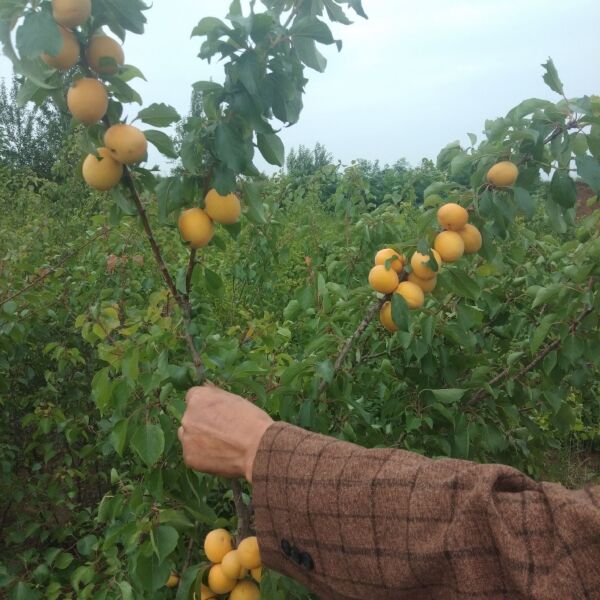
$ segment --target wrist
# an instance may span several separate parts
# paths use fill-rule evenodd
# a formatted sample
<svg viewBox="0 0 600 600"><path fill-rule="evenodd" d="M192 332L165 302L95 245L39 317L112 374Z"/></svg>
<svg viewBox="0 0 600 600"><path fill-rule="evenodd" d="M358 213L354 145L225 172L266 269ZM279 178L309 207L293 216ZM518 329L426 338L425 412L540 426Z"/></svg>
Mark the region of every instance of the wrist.
<svg viewBox="0 0 600 600"><path fill-rule="evenodd" d="M246 448L245 459L244 475L248 482L252 484L252 476L255 459L262 439L267 430L271 425L274 422L270 419L261 423L254 429L251 441L249 443Z"/></svg>

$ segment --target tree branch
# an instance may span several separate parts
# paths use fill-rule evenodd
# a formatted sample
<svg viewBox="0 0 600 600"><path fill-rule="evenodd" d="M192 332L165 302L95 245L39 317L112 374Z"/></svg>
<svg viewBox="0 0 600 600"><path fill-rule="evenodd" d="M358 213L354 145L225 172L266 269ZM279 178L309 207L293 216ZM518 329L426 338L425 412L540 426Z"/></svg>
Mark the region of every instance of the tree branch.
<svg viewBox="0 0 600 600"><path fill-rule="evenodd" d="M381 308L387 300L387 297L370 306L365 317L350 338L347 339L342 349L335 362L333 372L333 378L339 372L345 360L356 340L360 338ZM328 381L322 381L319 388L319 396L328 388Z"/></svg>
<svg viewBox="0 0 600 600"><path fill-rule="evenodd" d="M190 252L190 256L187 270L186 275L186 285L185 300L189 306L191 289L192 280L194 269L196 265L196 258L197 250L193 247Z"/></svg>
<svg viewBox="0 0 600 600"><path fill-rule="evenodd" d="M546 345L530 362L514 375L514 379L519 379L526 374L534 369L548 354L557 349L562 345L562 340L558 339ZM579 317L571 323L570 330L571 335L575 333L581 324L590 314L594 312L594 307L592 306L583 310ZM488 382L488 386L492 387L510 376L510 367L508 367ZM472 404L484 398L488 393L486 389L482 388L470 399L469 404Z"/></svg>
<svg viewBox="0 0 600 600"><path fill-rule="evenodd" d="M230 481L233 494L233 499L238 520L238 543L245 538L252 536L251 520L252 518L252 508L244 503L243 496L242 487L238 479Z"/></svg>

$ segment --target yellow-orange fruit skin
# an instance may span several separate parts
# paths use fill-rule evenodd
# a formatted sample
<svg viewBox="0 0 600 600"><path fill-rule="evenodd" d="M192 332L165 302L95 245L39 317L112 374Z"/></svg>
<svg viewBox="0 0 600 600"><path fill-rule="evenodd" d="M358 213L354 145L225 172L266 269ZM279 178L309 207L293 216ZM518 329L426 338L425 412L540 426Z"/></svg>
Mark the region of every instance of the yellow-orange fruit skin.
<svg viewBox="0 0 600 600"><path fill-rule="evenodd" d="M87 125L97 123L106 113L108 109L108 94L105 86L97 80L92 78L83 78L74 82L67 94L67 102L69 110L75 119Z"/></svg>
<svg viewBox="0 0 600 600"><path fill-rule="evenodd" d="M247 538L246 538L240 542L237 549L241 565L246 569L251 570L262 566L262 564L258 542L256 536L252 536Z"/></svg>
<svg viewBox="0 0 600 600"><path fill-rule="evenodd" d="M240 579L243 573L243 568L240 562L237 550L232 550L225 555L221 561L221 565L223 572L225 576L231 579Z"/></svg>
<svg viewBox="0 0 600 600"><path fill-rule="evenodd" d="M465 248L465 254L475 254L481 249L483 242L481 233L477 227L468 223L464 228L458 231L458 233L462 238Z"/></svg>
<svg viewBox="0 0 600 600"><path fill-rule="evenodd" d="M253 582L249 580L239 582L229 595L229 600L260 600L260 591L257 585Z"/></svg>
<svg viewBox="0 0 600 600"><path fill-rule="evenodd" d="M59 29L63 42L61 49L58 54L54 56L44 53L41 57L44 63L51 67L62 71L66 71L78 63L80 56L80 46L76 36L73 32L61 26Z"/></svg>
<svg viewBox="0 0 600 600"><path fill-rule="evenodd" d="M261 582L262 578L262 567L258 567L256 568L251 570L251 575L254 580L259 583Z"/></svg>
<svg viewBox="0 0 600 600"><path fill-rule="evenodd" d="M442 228L452 231L456 231L463 228L468 221L469 217L467 210L455 203L448 203L439 208L437 215L438 221Z"/></svg>
<svg viewBox="0 0 600 600"><path fill-rule="evenodd" d="M236 194L229 194L226 196L221 196L215 189L211 189L207 194L205 198L205 210L212 220L220 224L229 225L235 224L239 221L241 213L241 206L240 201Z"/></svg>
<svg viewBox="0 0 600 600"><path fill-rule="evenodd" d="M490 168L487 174L487 179L489 183L497 187L509 187L515 184L519 175L519 169L515 164L509 161L501 161Z"/></svg>
<svg viewBox="0 0 600 600"><path fill-rule="evenodd" d="M204 542L204 551L209 561L216 563L220 563L226 554L230 552L233 548L233 542L231 534L226 529L215 529L208 533ZM188 233L188 238L182 234L187 241L191 241L194 237L195 229L193 228L194 222L190 220L191 229ZM191 209L182 214L182 216L193 211L200 211L204 214L200 209ZM191 214L194 216L197 212Z"/></svg>
<svg viewBox="0 0 600 600"><path fill-rule="evenodd" d="M221 564L216 564L211 567L208 576L208 585L211 590L217 594L225 594L231 592L236 585L237 580L226 577L222 570Z"/></svg>
<svg viewBox="0 0 600 600"><path fill-rule="evenodd" d="M78 27L87 21L91 14L92 8L92 4L91 0L52 0L52 5L53 17L56 22L64 27L71 28Z"/></svg>
<svg viewBox="0 0 600 600"><path fill-rule="evenodd" d="M171 573L171 574L168 579L166 585L166 587L172 589L178 586L179 582L179 578L175 573Z"/></svg>
<svg viewBox="0 0 600 600"><path fill-rule="evenodd" d="M429 279L422 279L418 277L413 273L410 273L408 277L408 281L417 285L422 289L424 293L429 293L433 292L437 285L437 277Z"/></svg>
<svg viewBox="0 0 600 600"><path fill-rule="evenodd" d="M380 250L375 257L375 266L385 266L387 260L394 259L391 263L391 268L398 273L402 272L406 261L404 256L394 250L390 248Z"/></svg>
<svg viewBox="0 0 600 600"><path fill-rule="evenodd" d="M90 153L83 162L82 173L84 179L91 187L100 191L106 191L116 186L122 178L123 172L123 167L119 162L115 161L108 149L99 147L98 152L99 158Z"/></svg>
<svg viewBox="0 0 600 600"><path fill-rule="evenodd" d="M399 278L397 272L393 269L388 270L382 265L377 265L371 269L369 276L369 283L373 290L382 293L388 294L393 292L397 287L399 283Z"/></svg>
<svg viewBox="0 0 600 600"><path fill-rule="evenodd" d="M185 211L180 215L178 224L183 239L190 243L191 247L196 249L206 246L211 240L214 234L214 225L212 221L202 209L198 208L193 208Z"/></svg>
<svg viewBox="0 0 600 600"><path fill-rule="evenodd" d="M464 254L465 249L463 239L457 232L451 231L444 231L437 236L434 242L434 247L441 257L444 263L451 263L461 258Z"/></svg>
<svg viewBox="0 0 600 600"><path fill-rule="evenodd" d="M415 252L411 259L411 266L414 274L421 279L431 279L437 276L438 272L431 269L427 264L430 260L430 256L427 254L422 254L418 252ZM438 270L442 266L443 262L439 254L435 249L432 252L438 265Z"/></svg>
<svg viewBox="0 0 600 600"><path fill-rule="evenodd" d="M409 308L413 310L422 307L425 301L424 291L417 285L408 281L404 282L400 283L395 292L403 297L407 303Z"/></svg>
<svg viewBox="0 0 600 600"><path fill-rule="evenodd" d="M86 58L89 65L96 72L103 75L114 75L124 63L125 59L123 48L115 39L103 34L92 36L86 52ZM114 60L116 64L111 61L103 61L102 58L109 58Z"/></svg>
<svg viewBox="0 0 600 600"><path fill-rule="evenodd" d="M380 311L380 321L383 327L388 331L393 333L397 331L398 329L393 320L392 315L392 307L391 302L387 301L382 307Z"/></svg>
<svg viewBox="0 0 600 600"><path fill-rule="evenodd" d="M110 149L115 159L124 164L130 165L139 162L146 157L148 145L147 139L142 131L132 125L124 124L118 124L112 126L105 132L104 139L105 146Z"/></svg>

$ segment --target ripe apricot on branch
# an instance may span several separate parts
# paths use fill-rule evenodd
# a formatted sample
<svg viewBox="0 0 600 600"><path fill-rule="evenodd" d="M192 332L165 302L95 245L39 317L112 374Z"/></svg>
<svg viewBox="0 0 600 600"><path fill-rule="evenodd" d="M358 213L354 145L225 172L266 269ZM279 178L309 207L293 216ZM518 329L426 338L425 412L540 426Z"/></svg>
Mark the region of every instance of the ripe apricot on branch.
<svg viewBox="0 0 600 600"><path fill-rule="evenodd" d="M453 231L456 231L464 227L469 218L468 212L461 206L455 203L448 203L439 208L438 213L437 212L438 221L442 228Z"/></svg>
<svg viewBox="0 0 600 600"><path fill-rule="evenodd" d="M74 82L67 95L67 102L69 110L75 119L87 125L95 124L106 114L108 107L108 94L105 86L97 80L92 78L83 78Z"/></svg>
<svg viewBox="0 0 600 600"><path fill-rule="evenodd" d="M83 162L82 171L83 177L87 184L93 188L102 191L106 191L116 186L122 178L123 172L123 167L119 162L115 161L110 152L107 148L98 148L98 158L93 154L89 154Z"/></svg>
<svg viewBox="0 0 600 600"><path fill-rule="evenodd" d="M222 569L225 576L231 579L240 579L243 573L243 568L241 564L237 550L231 550L222 558L221 565Z"/></svg>
<svg viewBox="0 0 600 600"><path fill-rule="evenodd" d="M233 541L229 532L224 529L215 529L207 534L204 543L204 550L208 560L214 563L220 563L226 554L230 552L233 548ZM202 209L190 209L190 211L186 211L184 214L194 211L199 211Z"/></svg>
<svg viewBox="0 0 600 600"><path fill-rule="evenodd" d="M399 279L398 275L394 269L387 270L385 266L381 265L377 265L371 269L369 276L369 284L377 292L388 294L393 292L397 287L399 283Z"/></svg>
<svg viewBox="0 0 600 600"><path fill-rule="evenodd" d="M128 165L136 163L142 160L146 156L147 152L148 143L144 133L134 126L126 124L117 124L109 128L104 135L104 141L105 145L111 152L114 158L120 162Z"/></svg>
<svg viewBox="0 0 600 600"><path fill-rule="evenodd" d="M260 600L260 591L254 582L249 580L245 580L238 583L235 587L230 593L229 600Z"/></svg>
<svg viewBox="0 0 600 600"><path fill-rule="evenodd" d="M259 583L261 582L262 578L262 567L258 567L256 568L251 570L251 575L254 580Z"/></svg>
<svg viewBox="0 0 600 600"><path fill-rule="evenodd" d="M399 329L394 322L392 316L392 307L391 302L387 301L382 307L380 311L380 321L384 328L390 332L395 332Z"/></svg>
<svg viewBox="0 0 600 600"><path fill-rule="evenodd" d="M437 276L437 271L434 271L431 267L427 266L431 259L429 254L422 254L419 252L415 252L411 259L411 266L414 274L421 279L431 279ZM442 266L443 262L440 255L436 250L432 250L433 255L438 266L438 270Z"/></svg>
<svg viewBox="0 0 600 600"><path fill-rule="evenodd" d="M79 61L80 55L80 46L76 36L73 32L63 27L58 27L62 38L62 45L61 49L57 55L51 55L44 53L41 57L44 63L51 67L62 71L66 71L75 65Z"/></svg>
<svg viewBox="0 0 600 600"><path fill-rule="evenodd" d="M254 535L250 537L246 538L240 542L237 549L241 565L246 569L251 570L262 566L262 563L257 539Z"/></svg>
<svg viewBox="0 0 600 600"><path fill-rule="evenodd" d="M114 75L124 63L125 59L122 46L114 39L104 34L99 34L92 37L86 52L86 58L89 65L96 72L103 75Z"/></svg>
<svg viewBox="0 0 600 600"><path fill-rule="evenodd" d="M210 569L208 577L208 584L210 589L217 594L224 594L232 591L236 585L237 580L226 577L220 564L215 564Z"/></svg>
<svg viewBox="0 0 600 600"><path fill-rule="evenodd" d="M52 0L52 4L53 18L58 24L68 28L78 27L87 21L91 14L92 8L92 4L91 0Z"/></svg>
<svg viewBox="0 0 600 600"><path fill-rule="evenodd" d="M238 222L241 214L241 206L239 198L235 194L231 193L226 196L221 196L215 189L211 189L207 194L205 198L205 210L212 220L217 223L228 225L234 224Z"/></svg>
<svg viewBox="0 0 600 600"><path fill-rule="evenodd" d="M436 288L437 284L437 277L429 279L422 279L416 276L414 273L410 273L408 277L408 281L417 285L422 289L424 293L430 293Z"/></svg>
<svg viewBox="0 0 600 600"><path fill-rule="evenodd" d="M175 572L171 572L166 584L166 587L171 589L177 587L179 583L179 578Z"/></svg>
<svg viewBox="0 0 600 600"><path fill-rule="evenodd" d="M417 285L409 281L406 281L399 284L399 285L395 292L404 298L410 309L417 309L423 306L425 299L423 290Z"/></svg>
<svg viewBox="0 0 600 600"><path fill-rule="evenodd" d="M461 236L456 231L444 231L437 236L434 242L434 247L445 263L450 263L454 262L462 257L465 251L464 242Z"/></svg>
<svg viewBox="0 0 600 600"><path fill-rule="evenodd" d="M478 228L471 224L467 224L465 227L457 232L461 237L464 243L465 249L465 254L473 254L478 252L481 248L483 243L482 236Z"/></svg>
<svg viewBox="0 0 600 600"><path fill-rule="evenodd" d="M193 208L185 211L180 215L178 224L183 239L190 243L191 247L196 249L208 245L214 234L214 226L212 221L202 209L198 208Z"/></svg>
<svg viewBox="0 0 600 600"><path fill-rule="evenodd" d="M385 266L386 262L391 259L395 259L391 263L391 268L398 273L401 273L403 270L405 262L405 257L391 248L388 248L381 250L376 254L375 261L375 265L380 266Z"/></svg>
<svg viewBox="0 0 600 600"><path fill-rule="evenodd" d="M515 164L509 161L501 161L490 168L487 174L487 179L489 183L497 187L509 187L514 185L518 178L519 170Z"/></svg>

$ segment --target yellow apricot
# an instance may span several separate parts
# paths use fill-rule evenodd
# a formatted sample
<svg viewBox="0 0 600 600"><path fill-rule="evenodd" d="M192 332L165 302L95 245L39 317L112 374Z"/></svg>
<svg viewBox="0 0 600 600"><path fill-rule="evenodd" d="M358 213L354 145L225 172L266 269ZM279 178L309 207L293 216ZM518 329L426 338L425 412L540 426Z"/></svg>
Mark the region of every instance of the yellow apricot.
<svg viewBox="0 0 600 600"><path fill-rule="evenodd" d="M123 172L123 166L118 162L114 160L110 152L107 148L98 148L98 157L93 154L89 154L84 161L82 167L82 175L87 184L93 188L102 191L108 190L116 186L122 178Z"/></svg>
<svg viewBox="0 0 600 600"><path fill-rule="evenodd" d="M211 189L207 194L205 198L205 210L212 220L218 223L229 225L234 224L238 222L241 214L241 206L240 201L236 194L231 193L226 196L221 196L215 189Z"/></svg>
<svg viewBox="0 0 600 600"><path fill-rule="evenodd" d="M463 228L468 221L469 217L468 212L461 206L455 203L448 203L439 208L437 215L438 221L442 228L453 231Z"/></svg>
<svg viewBox="0 0 600 600"><path fill-rule="evenodd" d="M375 260L375 265L380 265L385 266L387 260L394 259L391 263L391 268L398 273L402 272L406 261L405 257L391 248L381 249L376 255Z"/></svg>
<svg viewBox="0 0 600 600"><path fill-rule="evenodd" d="M407 303L410 309L417 309L422 307L425 301L424 292L419 286L414 283L407 281L400 283L398 287L394 293L401 295Z"/></svg>
<svg viewBox="0 0 600 600"><path fill-rule="evenodd" d="M434 247L441 257L444 263L452 263L459 259L463 256L465 249L462 237L456 231L444 231L437 236L434 242Z"/></svg>
<svg viewBox="0 0 600 600"><path fill-rule="evenodd" d="M221 565L222 569L225 576L231 579L240 579L242 575L243 568L241 564L237 550L231 550L222 558Z"/></svg>
<svg viewBox="0 0 600 600"><path fill-rule="evenodd" d="M257 585L253 582L249 580L245 580L238 583L234 589L230 592L229 600L260 600L260 591Z"/></svg>
<svg viewBox="0 0 600 600"><path fill-rule="evenodd" d="M171 573L166 583L166 587L171 589L177 587L179 583L179 578L175 572L171 572Z"/></svg>
<svg viewBox="0 0 600 600"><path fill-rule="evenodd" d="M418 277L421 279L431 279L437 276L438 272L432 269L428 265L430 258L429 254L422 254L418 252L415 252L411 259L411 265L413 272ZM443 263L440 254L435 250L431 250L434 256L438 266L438 271L441 267Z"/></svg>
<svg viewBox="0 0 600 600"><path fill-rule="evenodd" d="M481 249L483 241L481 233L477 227L471 224L467 224L465 227L457 232L461 237L465 247L465 254L472 254L476 253Z"/></svg>
<svg viewBox="0 0 600 600"><path fill-rule="evenodd" d="M422 279L418 277L413 273L410 273L408 277L408 281L417 285L422 289L424 293L430 293L436 288L437 284L437 276L433 278L429 279Z"/></svg>
<svg viewBox="0 0 600 600"><path fill-rule="evenodd" d="M80 56L80 46L76 36L73 32L63 27L58 27L62 38L62 47L57 55L51 55L43 53L41 57L44 63L51 67L62 71L66 71L78 63Z"/></svg>
<svg viewBox="0 0 600 600"><path fill-rule="evenodd" d="M91 14L92 6L91 0L52 0L52 4L53 18L58 24L68 28L78 27L87 21Z"/></svg>
<svg viewBox="0 0 600 600"><path fill-rule="evenodd" d="M391 302L387 301L382 307L380 311L380 321L383 327L390 332L397 332L398 328L394 322L392 316L392 307Z"/></svg>
<svg viewBox="0 0 600 600"><path fill-rule="evenodd" d="M225 594L232 591L236 585L237 580L226 577L220 564L216 564L211 567L208 576L208 584L210 589L217 594Z"/></svg>
<svg viewBox="0 0 600 600"><path fill-rule="evenodd" d="M262 566L251 570L251 575L254 580L259 583L261 582L262 578Z"/></svg>
<svg viewBox="0 0 600 600"><path fill-rule="evenodd" d="M147 153L148 143L144 133L136 127L126 124L116 124L111 127L105 132L104 139L105 146L109 148L112 153L114 158L120 162L128 165L136 163L144 159Z"/></svg>
<svg viewBox="0 0 600 600"><path fill-rule="evenodd" d="M251 570L262 566L262 564L258 542L256 536L252 536L244 539L239 544L237 549L241 565L246 569Z"/></svg>
<svg viewBox="0 0 600 600"><path fill-rule="evenodd" d="M387 270L385 266L379 265L371 269L368 280L370 285L375 291L388 294L393 292L397 287L399 283L399 278L397 272L393 269Z"/></svg>
<svg viewBox="0 0 600 600"><path fill-rule="evenodd" d="M211 600L215 598L216 598L216 594L208 587L201 583L199 589L199 593L200 595L199 600Z"/></svg>
<svg viewBox="0 0 600 600"><path fill-rule="evenodd" d="M226 529L217 529L208 533L204 542L204 550L208 560L214 563L220 563L225 555L233 549L233 542L231 534ZM185 225L189 224L192 228L187 237L182 233L182 235L186 241L192 241L196 232L193 226L193 221L186 222ZM190 209L189 211L185 211L182 216L188 214L188 219L193 217L200 209ZM189 215L190 211L194 211L191 217ZM181 217L180 219L180 227L181 225Z"/></svg>
<svg viewBox="0 0 600 600"><path fill-rule="evenodd" d="M125 62L124 52L122 46L115 39L103 34L92 36L86 52L86 59L90 67L99 74L108 75L114 75Z"/></svg>
<svg viewBox="0 0 600 600"><path fill-rule="evenodd" d="M92 78L82 78L74 82L68 92L67 97L67 102L69 110L75 119L87 125L96 123L103 118L107 111L108 107L108 94L105 86L97 80Z"/></svg>
<svg viewBox="0 0 600 600"><path fill-rule="evenodd" d="M179 218L178 225L183 239L190 243L191 247L196 249L208 245L214 234L214 226L212 221L202 209L198 208L192 208L182 212ZM215 563L220 561L211 561ZM229 547L228 551L233 548Z"/></svg>
<svg viewBox="0 0 600 600"><path fill-rule="evenodd" d="M519 175L519 169L515 164L510 161L501 161L490 168L487 174L487 179L489 183L497 187L509 187L515 184Z"/></svg>

